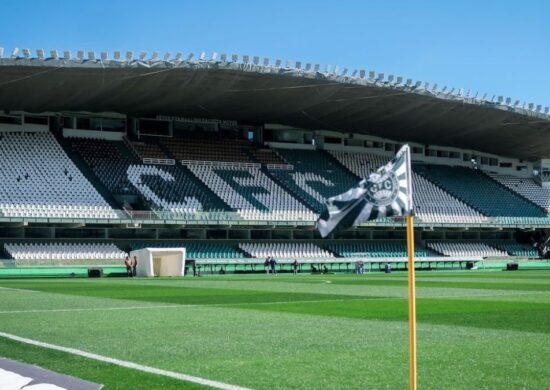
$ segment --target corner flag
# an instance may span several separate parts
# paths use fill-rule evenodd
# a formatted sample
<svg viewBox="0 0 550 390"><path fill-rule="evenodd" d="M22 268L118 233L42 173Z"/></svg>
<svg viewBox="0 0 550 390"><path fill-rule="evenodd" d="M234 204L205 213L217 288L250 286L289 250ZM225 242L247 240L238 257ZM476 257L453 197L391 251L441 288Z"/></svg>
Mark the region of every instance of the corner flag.
<svg viewBox="0 0 550 390"><path fill-rule="evenodd" d="M342 194L329 198L326 202L327 208L320 216L317 222L317 227L323 238L336 231L340 231L365 221L394 216L405 216L411 214L412 208L412 181L410 163L410 149L408 145L404 145L390 162L359 182L357 186Z"/></svg>

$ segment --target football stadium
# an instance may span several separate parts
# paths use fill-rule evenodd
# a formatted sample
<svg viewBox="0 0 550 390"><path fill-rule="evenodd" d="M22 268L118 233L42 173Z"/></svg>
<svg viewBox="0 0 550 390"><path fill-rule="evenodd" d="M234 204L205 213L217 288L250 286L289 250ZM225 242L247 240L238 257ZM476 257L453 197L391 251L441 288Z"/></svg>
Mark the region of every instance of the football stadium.
<svg viewBox="0 0 550 390"><path fill-rule="evenodd" d="M23 48L0 52L0 381L12 380L12 388L199 389L404 389L409 385L409 286L411 269L416 271L418 387L424 389L544 389L550 385L550 239L550 108L501 96L488 96L389 74L229 53L76 52ZM326 213L328 199L342 216L347 212L340 196L360 183L371 183L356 216L346 213L349 227L320 233L318 220ZM382 174L379 168L396 166L394 156L408 144L407 184ZM24 374L3 361L61 375L54 387L26 387L40 372ZM404 213L399 191L413 204ZM405 215L415 223L409 232Z"/></svg>

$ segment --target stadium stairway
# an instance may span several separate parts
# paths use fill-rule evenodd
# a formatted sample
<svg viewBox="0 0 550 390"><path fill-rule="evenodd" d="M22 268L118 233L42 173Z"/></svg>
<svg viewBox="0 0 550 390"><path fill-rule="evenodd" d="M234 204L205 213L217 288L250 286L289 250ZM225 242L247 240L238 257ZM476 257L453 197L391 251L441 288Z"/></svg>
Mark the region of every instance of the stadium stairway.
<svg viewBox="0 0 550 390"><path fill-rule="evenodd" d="M65 152L84 176L94 187L98 192L115 211L121 209L121 204L115 199L113 195L94 173L93 171L80 155L72 148L68 140L61 136L53 134Z"/></svg>
<svg viewBox="0 0 550 390"><path fill-rule="evenodd" d="M428 166L421 164L415 164L413 169L422 176L484 215L497 218L502 223L533 223L550 224L550 219L543 209L513 192L483 173L476 170L460 167L452 167L437 165Z"/></svg>

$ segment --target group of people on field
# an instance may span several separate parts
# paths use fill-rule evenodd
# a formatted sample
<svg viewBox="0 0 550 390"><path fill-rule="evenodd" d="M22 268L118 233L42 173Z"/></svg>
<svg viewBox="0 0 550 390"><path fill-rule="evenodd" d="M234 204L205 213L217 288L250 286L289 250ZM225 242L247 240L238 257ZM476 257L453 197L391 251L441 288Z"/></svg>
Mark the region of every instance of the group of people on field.
<svg viewBox="0 0 550 390"><path fill-rule="evenodd" d="M277 275L277 271L276 268L277 262L274 257L270 256L268 256L264 262L264 267L266 271L266 274L270 274Z"/></svg>
<svg viewBox="0 0 550 390"><path fill-rule="evenodd" d="M277 275L277 269L276 271L277 262L275 258L271 256L269 256L265 259L264 263L264 267L266 272L266 274L270 274ZM292 264L292 269L294 274L298 274L300 266L296 258Z"/></svg>
<svg viewBox="0 0 550 390"><path fill-rule="evenodd" d="M138 262L136 256L134 256L133 260L129 260L131 259L127 255L124 261L128 277L135 277L137 273L137 266Z"/></svg>

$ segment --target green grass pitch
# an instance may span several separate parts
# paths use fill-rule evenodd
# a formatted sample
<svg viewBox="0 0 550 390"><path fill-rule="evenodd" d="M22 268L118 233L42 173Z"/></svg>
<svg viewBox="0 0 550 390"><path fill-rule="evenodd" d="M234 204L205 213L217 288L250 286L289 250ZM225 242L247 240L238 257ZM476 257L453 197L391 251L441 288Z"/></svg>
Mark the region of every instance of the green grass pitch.
<svg viewBox="0 0 550 390"><path fill-rule="evenodd" d="M408 387L407 275L403 273L348 275L211 276L200 278L162 279L58 279L0 280L0 331L27 338L226 383L257 389L404 389ZM550 387L550 271L472 272L417 272L418 349L418 381L420 389L541 389ZM63 373L104 384L106 389L197 389L201 386L0 338L0 356L31 363Z"/></svg>

